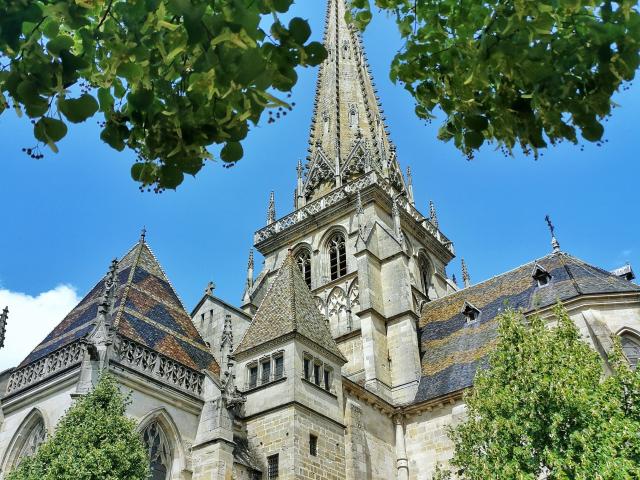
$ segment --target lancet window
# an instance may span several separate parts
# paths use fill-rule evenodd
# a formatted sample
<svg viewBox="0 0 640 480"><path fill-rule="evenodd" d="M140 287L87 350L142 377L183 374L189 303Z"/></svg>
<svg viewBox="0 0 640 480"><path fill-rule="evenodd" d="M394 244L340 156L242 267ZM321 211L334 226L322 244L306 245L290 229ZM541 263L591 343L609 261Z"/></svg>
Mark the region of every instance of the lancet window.
<svg viewBox="0 0 640 480"><path fill-rule="evenodd" d="M630 363L632 369L636 369L640 360L640 340L636 337L629 334L623 334L621 338L621 342L622 348L626 356Z"/></svg>
<svg viewBox="0 0 640 480"><path fill-rule="evenodd" d="M311 267L311 256L310 252L306 249L301 249L298 253L296 257L297 264L308 287L311 288L311 278L312 274Z"/></svg>
<svg viewBox="0 0 640 480"><path fill-rule="evenodd" d="M418 264L421 282L424 294L428 299L430 284L431 286L431 266L429 261L425 254L421 254L418 258Z"/></svg>
<svg viewBox="0 0 640 480"><path fill-rule="evenodd" d="M12 466L16 467L24 458L29 457L35 454L46 439L46 428L43 419L39 418L37 422L33 425L26 435L26 437L20 448L19 452L14 461Z"/></svg>
<svg viewBox="0 0 640 480"><path fill-rule="evenodd" d="M347 274L346 250L345 236L341 233L336 233L329 241L330 276L333 281Z"/></svg>
<svg viewBox="0 0 640 480"><path fill-rule="evenodd" d="M157 421L153 421L143 430L142 435L143 442L148 451L150 462L150 480L168 480L170 476L172 459L171 450L168 443L166 435Z"/></svg>

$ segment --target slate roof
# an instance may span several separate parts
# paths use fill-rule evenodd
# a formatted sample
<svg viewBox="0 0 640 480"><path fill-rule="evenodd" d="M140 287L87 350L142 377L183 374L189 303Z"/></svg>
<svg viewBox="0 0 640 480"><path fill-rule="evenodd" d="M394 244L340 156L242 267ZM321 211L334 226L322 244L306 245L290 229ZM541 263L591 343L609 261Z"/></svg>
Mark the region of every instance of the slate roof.
<svg viewBox="0 0 640 480"><path fill-rule="evenodd" d="M196 329L156 258L142 238L118 263L117 276L117 288L114 305L115 317L114 323L117 333L156 351L165 356L195 370L207 369L215 374L219 374L219 366ZM87 336L96 325L98 304L104 288L105 278L103 277L80 302L23 361L18 368L25 366L42 358L55 350Z"/></svg>
<svg viewBox="0 0 640 480"><path fill-rule="evenodd" d="M509 307L526 313L555 304L559 300L565 301L581 295L634 292L640 292L639 286L602 269L590 265L564 252L558 252L531 262L505 273L427 304L422 313L419 325L419 330L422 361L422 377L414 403L439 397L471 386L477 369L487 364L487 356L497 341L497 315ZM537 264L552 276L547 286L540 287L532 275ZM476 321L469 323L462 312L465 301L479 309L481 313Z"/></svg>
<svg viewBox="0 0 640 480"><path fill-rule="evenodd" d="M298 333L346 362L330 332L326 319L319 311L291 253L289 252L257 311L234 354L241 353L267 342L281 337L290 333Z"/></svg>

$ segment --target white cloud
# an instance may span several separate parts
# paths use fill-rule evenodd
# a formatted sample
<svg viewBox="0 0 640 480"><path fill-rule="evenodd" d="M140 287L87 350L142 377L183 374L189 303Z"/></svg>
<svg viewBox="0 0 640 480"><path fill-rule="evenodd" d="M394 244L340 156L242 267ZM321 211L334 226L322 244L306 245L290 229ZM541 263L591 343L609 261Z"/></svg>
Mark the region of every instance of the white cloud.
<svg viewBox="0 0 640 480"><path fill-rule="evenodd" d="M74 287L67 285L60 285L52 289L33 296L0 288L0 309L9 306L9 314L6 331L5 347L0 350L0 371L16 366L28 355L73 308L80 300Z"/></svg>

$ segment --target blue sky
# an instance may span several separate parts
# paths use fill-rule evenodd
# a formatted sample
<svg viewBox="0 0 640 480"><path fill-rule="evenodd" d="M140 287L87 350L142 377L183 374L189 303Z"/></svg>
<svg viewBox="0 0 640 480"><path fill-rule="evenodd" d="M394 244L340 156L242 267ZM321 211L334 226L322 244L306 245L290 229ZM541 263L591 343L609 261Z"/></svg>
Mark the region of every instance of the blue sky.
<svg viewBox="0 0 640 480"><path fill-rule="evenodd" d="M60 146L60 154L47 153L43 160L31 160L20 149L33 144L29 122L4 113L0 118L0 196L2 233L0 237L0 290L33 299L65 284L82 297L107 270L111 258L122 255L138 238L141 228L146 225L148 240L189 311L197 303L209 279L217 284L216 294L236 305L240 302L253 232L264 225L269 191L275 190L278 217L292 211L296 162L306 154L316 70L302 70L292 99L297 105L288 116L274 124L254 128L245 144L245 158L233 169L211 163L194 179L188 178L178 190L160 195L141 193L128 174L134 155L113 151L98 139L98 116L73 130ZM638 206L640 89L636 86L614 98L621 105L607 124L605 146L585 145L584 150L569 144L550 149L537 161L527 157L506 158L488 146L470 163L453 146L436 140L437 123L426 125L414 116L411 97L388 80L388 65L400 45L393 22L378 14L365 35L365 45L390 129L403 168L411 164L417 208L426 213L430 198L436 202L441 229L454 242L458 256L447 270L460 278L460 256L465 258L475 283L550 252L549 236L543 217L548 213L553 218L562 249L603 268L612 269L628 261L640 269ZM298 2L293 13L310 19L316 38L321 39L325 2ZM39 318L15 318L8 328L28 328L34 344L48 333ZM0 369L10 360L0 352Z"/></svg>

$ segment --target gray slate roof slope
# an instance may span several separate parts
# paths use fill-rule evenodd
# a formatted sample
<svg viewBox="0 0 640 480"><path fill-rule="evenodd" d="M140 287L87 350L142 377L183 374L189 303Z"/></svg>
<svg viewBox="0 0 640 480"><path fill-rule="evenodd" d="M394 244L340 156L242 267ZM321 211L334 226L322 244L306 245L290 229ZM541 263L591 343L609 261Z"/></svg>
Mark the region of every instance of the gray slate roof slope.
<svg viewBox="0 0 640 480"><path fill-rule="evenodd" d="M527 313L542 308L583 295L634 292L640 293L640 286L612 274L565 253L554 253L478 284L429 303L424 308L419 325L422 366L422 377L414 402L430 400L471 386L477 369L487 364L487 356L497 340L498 315L508 307ZM550 283L540 288L532 275L536 263L551 275ZM481 311L477 320L469 324L462 311L466 301Z"/></svg>
<svg viewBox="0 0 640 480"><path fill-rule="evenodd" d="M334 355L346 362L328 328L326 319L319 311L292 255L288 253L277 275L265 296L244 336L234 353L241 353L267 342L295 332L305 337Z"/></svg>

